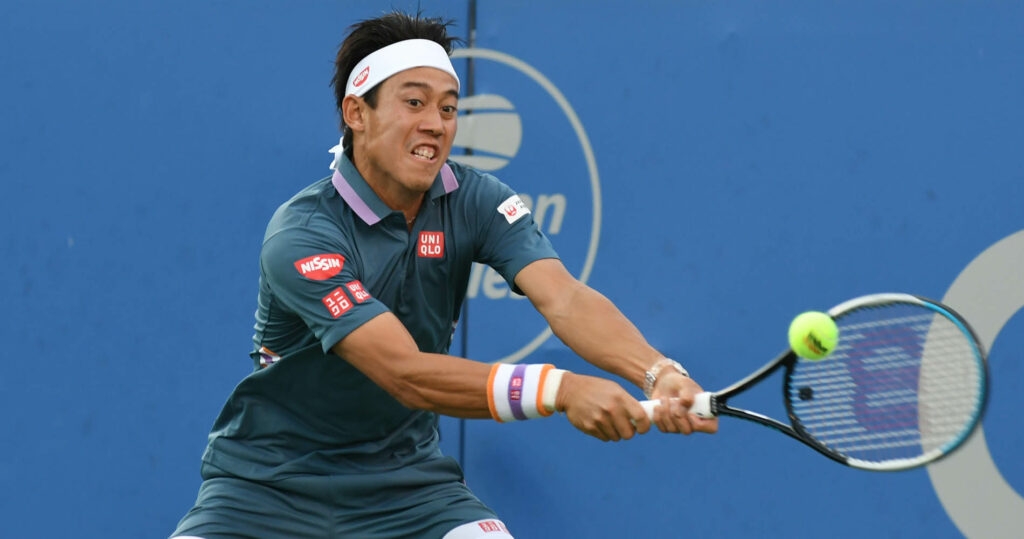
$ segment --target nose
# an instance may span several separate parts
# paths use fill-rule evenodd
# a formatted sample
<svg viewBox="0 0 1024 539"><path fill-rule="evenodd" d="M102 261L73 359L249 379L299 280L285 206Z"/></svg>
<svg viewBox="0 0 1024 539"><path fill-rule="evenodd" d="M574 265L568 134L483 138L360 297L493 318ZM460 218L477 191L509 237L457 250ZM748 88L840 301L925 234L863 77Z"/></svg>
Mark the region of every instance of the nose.
<svg viewBox="0 0 1024 539"><path fill-rule="evenodd" d="M435 136L443 135L445 131L445 126L441 111L433 108L429 108L424 113L419 126L421 131L423 131Z"/></svg>

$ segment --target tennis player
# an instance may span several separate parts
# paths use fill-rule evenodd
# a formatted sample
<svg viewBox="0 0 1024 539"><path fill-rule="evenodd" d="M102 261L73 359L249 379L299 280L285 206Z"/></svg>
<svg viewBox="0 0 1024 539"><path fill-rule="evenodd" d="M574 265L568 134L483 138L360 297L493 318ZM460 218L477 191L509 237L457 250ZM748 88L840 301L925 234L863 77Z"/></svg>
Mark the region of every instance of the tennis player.
<svg viewBox="0 0 1024 539"><path fill-rule="evenodd" d="M202 460L202 482L195 505L181 520L173 537L242 538L304 537L496 539L513 537L503 522L467 488L458 463L438 450L438 414L504 422L543 418L559 411L579 430L602 441L620 441L648 431L652 425L638 401L620 385L605 378L577 374L545 364L494 365L447 355L474 261L488 264L505 278L514 291L525 294L561 340L584 359L643 388L646 394L664 399L652 422L663 432L716 432L718 422L689 416L684 408L701 389L678 363L662 356L608 299L571 276L517 194L494 177L448 160L455 134L460 81L448 57L456 40L446 34L449 22L394 12L353 25L338 52L333 82L344 135L336 151L332 175L305 188L277 209L268 226L260 256L260 278L253 352L254 370L236 386L216 421Z"/></svg>

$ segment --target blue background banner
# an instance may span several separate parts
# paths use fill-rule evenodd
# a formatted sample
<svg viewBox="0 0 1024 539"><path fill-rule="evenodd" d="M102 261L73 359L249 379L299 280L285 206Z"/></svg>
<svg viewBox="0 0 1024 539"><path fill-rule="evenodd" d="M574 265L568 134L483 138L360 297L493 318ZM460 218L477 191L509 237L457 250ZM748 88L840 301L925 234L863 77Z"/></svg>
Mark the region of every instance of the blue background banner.
<svg viewBox="0 0 1024 539"><path fill-rule="evenodd" d="M783 350L791 316L869 292L903 291L946 300L974 320L990 348L991 398L984 426L962 452L928 469L894 474L849 470L763 427L725 419L718 435L682 437L655 433L612 445L581 435L562 416L519 424L444 419L443 447L463 462L470 485L520 537L1011 537L1024 527L1021 403L1024 265L1024 5L1011 2L573 2L478 2L474 42L453 60L474 91L463 103L455 158L490 157L481 164L527 197L571 271L615 301L661 351L682 361L705 388L719 390ZM326 175L339 128L330 83L334 55L348 25L395 7L456 19L455 33L470 41L469 2L206 2L11 0L0 6L0 195L3 204L0 263L4 368L0 373L1 537L165 537L194 500L206 434L230 390L248 372L260 244L270 213L294 192ZM542 319L484 268L478 268L453 352L484 361L551 362L574 371L596 372L548 334ZM769 382L741 403L781 417L780 391Z"/></svg>

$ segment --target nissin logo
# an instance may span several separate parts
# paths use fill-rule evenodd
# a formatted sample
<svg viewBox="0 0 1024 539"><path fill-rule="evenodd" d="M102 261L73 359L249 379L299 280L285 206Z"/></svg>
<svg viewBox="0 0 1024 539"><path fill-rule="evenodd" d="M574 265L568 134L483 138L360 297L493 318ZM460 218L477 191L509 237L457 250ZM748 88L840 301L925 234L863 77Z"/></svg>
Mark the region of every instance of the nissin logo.
<svg viewBox="0 0 1024 539"><path fill-rule="evenodd" d="M368 78L370 70L370 66L366 66L357 76L353 82L353 86L357 88L361 86L365 83Z"/></svg>
<svg viewBox="0 0 1024 539"><path fill-rule="evenodd" d="M296 261L294 265L301 275L312 280L326 280L338 274L342 270L344 263L344 258L339 254L320 254Z"/></svg>
<svg viewBox="0 0 1024 539"><path fill-rule="evenodd" d="M510 224L530 215L556 248L563 263L582 283L588 280L595 260L601 225L601 189L596 163L588 137L575 111L557 87L536 69L519 59L499 51L469 48L452 52L453 62L461 58L474 58L477 87L490 89L489 93L466 96L459 100L459 119L451 159L495 175L515 190L517 195L503 202L496 208ZM469 336L473 349L484 351L481 357L504 363L518 363L545 342L552 333L541 316L518 294L513 293L504 278L490 267L474 263L466 293L466 299L481 307L472 309L475 329ZM512 334L486 335L489 327L506 327L505 322L511 315L520 321Z"/></svg>

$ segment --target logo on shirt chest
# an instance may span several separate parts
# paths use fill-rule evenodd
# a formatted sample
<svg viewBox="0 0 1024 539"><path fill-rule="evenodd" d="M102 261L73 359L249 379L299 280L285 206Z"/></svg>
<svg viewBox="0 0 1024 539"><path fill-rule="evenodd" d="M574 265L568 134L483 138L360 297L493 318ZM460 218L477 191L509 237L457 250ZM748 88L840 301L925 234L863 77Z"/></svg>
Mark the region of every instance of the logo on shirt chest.
<svg viewBox="0 0 1024 539"><path fill-rule="evenodd" d="M444 254L444 248L445 240L443 232L421 231L419 235L417 249L417 256L423 258L443 258Z"/></svg>

